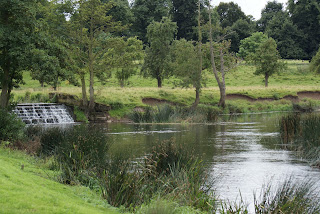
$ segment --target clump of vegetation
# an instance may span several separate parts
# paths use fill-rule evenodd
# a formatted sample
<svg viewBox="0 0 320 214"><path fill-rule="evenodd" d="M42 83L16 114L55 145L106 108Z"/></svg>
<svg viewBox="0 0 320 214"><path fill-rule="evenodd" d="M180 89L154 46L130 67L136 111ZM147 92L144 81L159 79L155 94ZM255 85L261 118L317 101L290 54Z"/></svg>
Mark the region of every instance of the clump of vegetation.
<svg viewBox="0 0 320 214"><path fill-rule="evenodd" d="M291 178L288 178L274 190L272 185L267 185L262 191L260 199L255 198L255 213L263 214L276 213L300 214L301 213L320 213L320 206L318 200L318 193L316 193L313 184L310 180L301 181L297 181Z"/></svg>
<svg viewBox="0 0 320 214"><path fill-rule="evenodd" d="M280 131L281 141L285 144L287 148L296 151L298 155L309 161L313 165L319 167L320 165L320 135L319 131L320 125L320 116L314 113L310 114L303 115L295 113L290 115L284 116L280 119Z"/></svg>
<svg viewBox="0 0 320 214"><path fill-rule="evenodd" d="M212 122L216 121L218 114L223 113L219 108L203 105L199 105L199 107L195 109L194 108L190 108L178 106L174 107L170 105L160 105L156 107L147 107L142 111L135 111L129 114L129 118L133 121L137 123L153 123L176 122Z"/></svg>
<svg viewBox="0 0 320 214"><path fill-rule="evenodd" d="M0 142L3 141L11 141L11 142L19 140L23 138L24 136L24 130L25 124L13 113L6 111L8 110L2 109L0 107Z"/></svg>

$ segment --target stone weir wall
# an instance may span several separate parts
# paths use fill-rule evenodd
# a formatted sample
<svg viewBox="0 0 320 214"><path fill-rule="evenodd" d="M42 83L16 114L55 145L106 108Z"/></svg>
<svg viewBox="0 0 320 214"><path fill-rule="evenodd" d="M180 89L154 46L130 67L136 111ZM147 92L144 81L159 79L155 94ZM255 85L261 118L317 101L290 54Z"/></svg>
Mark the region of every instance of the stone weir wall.
<svg viewBox="0 0 320 214"><path fill-rule="evenodd" d="M55 98L55 102L58 103L64 104L73 109L74 109L75 106L79 107L81 110L85 110L82 104L82 101L78 96L64 93L49 93L49 95L50 99L51 99ZM112 108L108 105L103 104L99 103L95 103L95 107L93 112L91 112L88 116L89 121L96 122L106 122L110 120L109 112Z"/></svg>

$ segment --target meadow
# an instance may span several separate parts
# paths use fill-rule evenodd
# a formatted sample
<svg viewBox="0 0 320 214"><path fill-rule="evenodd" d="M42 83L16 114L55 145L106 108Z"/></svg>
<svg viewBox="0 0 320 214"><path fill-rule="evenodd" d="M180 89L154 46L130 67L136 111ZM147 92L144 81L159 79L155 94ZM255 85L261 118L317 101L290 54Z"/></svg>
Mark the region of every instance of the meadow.
<svg viewBox="0 0 320 214"><path fill-rule="evenodd" d="M270 98L276 100L272 102L264 101L252 102L245 100L227 100L227 108L218 112L222 113L244 113L266 111L285 111L292 110L292 103L288 100L281 100L284 96L291 95L296 96L299 91L319 91L320 75L310 71L308 61L294 60L285 60L287 66L283 71L270 77L268 89L264 87L263 77L254 75L255 67L244 62L233 70L228 72L226 76L227 95L234 94L238 94L245 95L253 99L262 98ZM139 75L139 70L136 75L132 76L126 83L124 88L120 87L118 81L114 75L103 84L97 80L95 87L96 102L107 104L111 105L112 109L110 113L111 116L120 118L126 116L136 107L144 107L147 105L141 101L144 98L153 98L163 100L183 106L189 106L194 102L195 92L194 88L182 88L178 86L179 79L173 77L165 80L162 88L157 88L157 84L155 79L145 78ZM41 87L38 81L32 80L28 72L24 72L24 80L26 84L17 89L13 89L13 100L17 102L27 102L48 101L47 93L54 92L51 86ZM202 89L200 99L200 105L216 107L219 100L219 91L214 75L205 69L204 75L206 80L206 84ZM72 85L67 81L61 82L56 92L76 95L81 99L81 88ZM302 105L308 105L319 106L318 101L302 100Z"/></svg>

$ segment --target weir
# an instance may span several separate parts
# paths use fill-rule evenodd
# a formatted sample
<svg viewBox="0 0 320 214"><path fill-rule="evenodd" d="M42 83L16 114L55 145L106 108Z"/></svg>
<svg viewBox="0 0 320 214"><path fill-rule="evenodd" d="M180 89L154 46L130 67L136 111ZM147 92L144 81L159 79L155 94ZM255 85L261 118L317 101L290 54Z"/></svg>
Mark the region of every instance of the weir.
<svg viewBox="0 0 320 214"><path fill-rule="evenodd" d="M13 112L19 116L25 124L57 124L74 123L74 120L69 112L67 107L63 104L47 103L28 103L24 104L21 104L17 105Z"/></svg>

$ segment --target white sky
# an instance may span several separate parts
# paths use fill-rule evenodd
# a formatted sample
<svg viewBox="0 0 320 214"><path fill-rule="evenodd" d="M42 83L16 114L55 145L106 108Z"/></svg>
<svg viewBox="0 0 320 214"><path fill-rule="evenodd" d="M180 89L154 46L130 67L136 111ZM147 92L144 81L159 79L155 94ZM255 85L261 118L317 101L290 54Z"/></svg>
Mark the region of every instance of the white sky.
<svg viewBox="0 0 320 214"><path fill-rule="evenodd" d="M247 15L252 15L255 19L256 20L260 19L261 15L261 10L264 8L268 1L274 1L272 0L230 0L211 0L212 5L215 6L219 5L220 2L230 2L232 1L240 6L243 12ZM286 6L286 2L287 4L288 0L277 0L278 3L284 3L284 9Z"/></svg>

